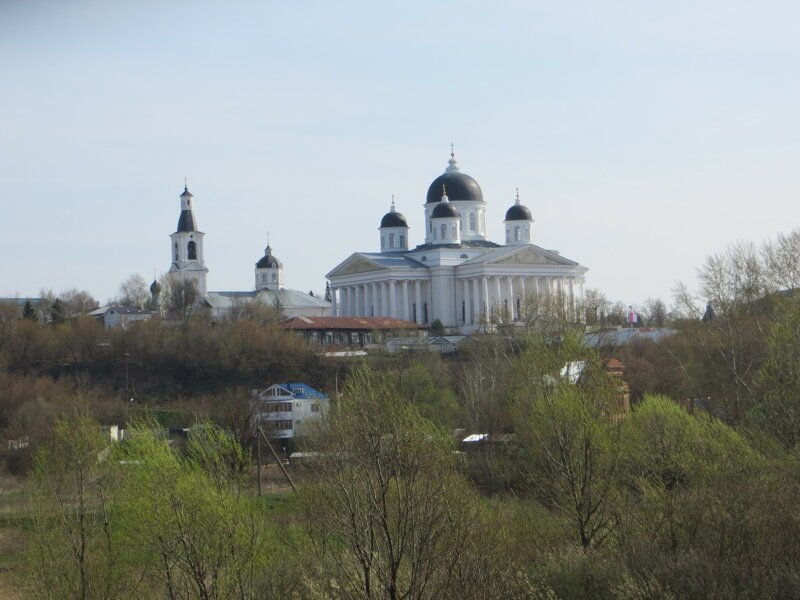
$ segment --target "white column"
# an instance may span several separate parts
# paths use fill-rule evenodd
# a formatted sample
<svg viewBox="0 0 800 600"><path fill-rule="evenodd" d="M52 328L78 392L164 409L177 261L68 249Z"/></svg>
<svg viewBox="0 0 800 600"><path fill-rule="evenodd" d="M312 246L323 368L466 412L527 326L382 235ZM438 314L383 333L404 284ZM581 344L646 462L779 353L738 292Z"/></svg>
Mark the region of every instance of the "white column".
<svg viewBox="0 0 800 600"><path fill-rule="evenodd" d="M574 289L574 278L569 276L568 281L568 290L570 310L570 314L574 321L574 319L576 312L575 298Z"/></svg>
<svg viewBox="0 0 800 600"><path fill-rule="evenodd" d="M361 289L361 285L355 285L354 288L354 307L353 316L359 316L362 314L361 305L362 298Z"/></svg>
<svg viewBox="0 0 800 600"><path fill-rule="evenodd" d="M510 276L506 276L507 284L508 297L509 317L512 323L515 319L515 308L514 304L513 283L513 278Z"/></svg>
<svg viewBox="0 0 800 600"><path fill-rule="evenodd" d="M337 288L330 286L331 296L331 300L333 315L337 316L338 312L337 295Z"/></svg>
<svg viewBox="0 0 800 600"><path fill-rule="evenodd" d="M387 305L387 292L386 294L387 287L386 282L379 282L379 307L376 311L376 316L388 316Z"/></svg>
<svg viewBox="0 0 800 600"><path fill-rule="evenodd" d="M496 312L498 310L498 316L502 314L503 302L502 304L501 287L500 276L494 276L494 291L496 296L494 304Z"/></svg>
<svg viewBox="0 0 800 600"><path fill-rule="evenodd" d="M401 314L403 319L409 321L411 320L410 309L409 311L410 304L408 294L408 280L402 280L401 303Z"/></svg>
<svg viewBox="0 0 800 600"><path fill-rule="evenodd" d="M389 283L389 316L395 319L397 315L396 308L397 304L396 299L396 288L395 281L391 280Z"/></svg>
<svg viewBox="0 0 800 600"><path fill-rule="evenodd" d="M465 326L471 322L470 290L469 281L468 279L463 279L463 290L464 312L464 318L463 322Z"/></svg>
<svg viewBox="0 0 800 600"><path fill-rule="evenodd" d="M415 296L416 312L416 316L415 320L417 324L422 324L422 312L421 289L421 281L418 279L414 281L415 287Z"/></svg>
<svg viewBox="0 0 800 600"><path fill-rule="evenodd" d="M480 299L479 282L477 278L471 279L472 289L472 297L473 301L472 305L473 311L472 315L471 324L479 323L480 319Z"/></svg>
<svg viewBox="0 0 800 600"><path fill-rule="evenodd" d="M484 305L483 308L484 321L488 323L491 311L490 310L489 298L488 285L488 277L484 275L481 279L483 300Z"/></svg>
<svg viewBox="0 0 800 600"><path fill-rule="evenodd" d="M520 311L520 319L523 320L523 314L526 310L526 294L525 275L519 277L519 283Z"/></svg>

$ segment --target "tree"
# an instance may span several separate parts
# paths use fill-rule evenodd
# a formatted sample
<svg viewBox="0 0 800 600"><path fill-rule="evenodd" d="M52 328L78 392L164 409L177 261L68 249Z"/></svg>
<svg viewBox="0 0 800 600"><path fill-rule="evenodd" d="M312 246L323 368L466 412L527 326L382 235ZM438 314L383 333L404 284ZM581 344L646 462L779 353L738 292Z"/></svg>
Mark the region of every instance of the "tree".
<svg viewBox="0 0 800 600"><path fill-rule="evenodd" d="M75 288L71 288L62 292L59 297L64 305L66 318L71 318L83 315L97 308L99 304L88 291Z"/></svg>
<svg viewBox="0 0 800 600"><path fill-rule="evenodd" d="M133 306L143 308L150 299L149 287L144 277L138 274L131 274L127 279L120 284L118 296L114 302L123 306Z"/></svg>
<svg viewBox="0 0 800 600"><path fill-rule="evenodd" d="M178 281L173 281L170 286L167 304L168 310L177 314L185 324L192 315L200 297L195 282L189 279Z"/></svg>
<svg viewBox="0 0 800 600"><path fill-rule="evenodd" d="M60 299L56 298L52 305L50 314L51 318L51 322L55 325L55 324L59 324L64 322L66 315L66 311L64 306Z"/></svg>
<svg viewBox="0 0 800 600"><path fill-rule="evenodd" d="M348 379L336 410L332 411L312 439L310 449L316 453L315 468L318 478L307 490L308 524L313 545L324 571L321 577L327 597L414 599L447 597L452 591L454 566L458 561L476 515L471 493L457 474L450 440L427 421L419 417L415 409L401 397L387 376L359 367Z"/></svg>
<svg viewBox="0 0 800 600"><path fill-rule="evenodd" d="M23 318L29 320L34 321L37 319L37 315L36 311L31 302L29 298L25 303L22 314Z"/></svg>
<svg viewBox="0 0 800 600"><path fill-rule="evenodd" d="M110 598L123 596L118 563L121 545L112 531L112 521L108 492L99 461L108 443L102 439L98 423L86 417L60 419L55 426L52 439L37 451L33 471L34 492L32 496L33 520L32 542L28 552L29 564L34 576L28 581L41 597Z"/></svg>
<svg viewBox="0 0 800 600"><path fill-rule="evenodd" d="M513 394L517 404L516 430L525 455L520 462L523 480L529 484L533 494L569 523L575 539L584 550L601 546L613 530L614 515L610 501L615 488L615 479L619 463L618 424L620 415L615 386L596 355L583 347L578 335L566 335L558 348L549 348L542 339L534 340L517 361Z"/></svg>
<svg viewBox="0 0 800 600"><path fill-rule="evenodd" d="M324 298L326 302L332 302L332 294L330 286L330 283L326 281L325 291Z"/></svg>

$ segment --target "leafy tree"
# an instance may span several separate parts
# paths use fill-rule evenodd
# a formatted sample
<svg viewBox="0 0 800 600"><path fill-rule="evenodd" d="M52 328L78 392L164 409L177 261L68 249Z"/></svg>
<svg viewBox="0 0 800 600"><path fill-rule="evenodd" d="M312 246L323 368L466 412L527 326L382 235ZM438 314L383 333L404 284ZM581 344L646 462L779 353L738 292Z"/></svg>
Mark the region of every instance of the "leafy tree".
<svg viewBox="0 0 800 600"><path fill-rule="evenodd" d="M360 367L348 379L338 407L314 437L310 447L316 453L315 468L319 478L307 489L308 523L314 548L323 570L320 578L326 597L369 598L441 598L453 593L452 573L477 514L471 494L455 471L454 455L449 439L416 413L413 407L401 398L387 376Z"/></svg>

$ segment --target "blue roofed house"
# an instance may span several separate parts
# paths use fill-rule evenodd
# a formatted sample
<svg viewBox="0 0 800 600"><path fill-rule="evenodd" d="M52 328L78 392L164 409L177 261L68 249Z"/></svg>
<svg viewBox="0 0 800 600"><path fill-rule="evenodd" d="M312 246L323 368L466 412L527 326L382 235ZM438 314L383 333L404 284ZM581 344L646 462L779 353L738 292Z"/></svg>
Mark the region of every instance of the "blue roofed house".
<svg viewBox="0 0 800 600"><path fill-rule="evenodd" d="M327 412L330 402L327 395L304 383L291 382L287 383L278 383L254 394L254 418L261 426L264 432L268 437L287 441L307 434L309 430L309 425L320 418Z"/></svg>

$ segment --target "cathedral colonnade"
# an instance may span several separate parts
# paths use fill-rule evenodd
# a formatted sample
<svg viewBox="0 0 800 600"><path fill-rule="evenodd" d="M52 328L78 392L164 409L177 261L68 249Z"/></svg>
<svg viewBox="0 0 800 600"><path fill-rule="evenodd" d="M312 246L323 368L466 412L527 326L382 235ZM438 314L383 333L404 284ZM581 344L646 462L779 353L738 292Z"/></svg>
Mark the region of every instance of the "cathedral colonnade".
<svg viewBox="0 0 800 600"><path fill-rule="evenodd" d="M510 321L526 320L528 310L536 312L541 307L531 306L531 302L541 303L560 302L569 318L575 318L584 295L584 282L582 278L570 276L543 275L539 276L506 274L482 274L456 278L455 308L456 323L444 323L448 326L479 326L487 322L499 319ZM427 325L440 316L435 313L431 314L431 283L429 279L391 279L386 281L343 285L331 288L334 314L347 317L368 316L397 318Z"/></svg>
<svg viewBox="0 0 800 600"><path fill-rule="evenodd" d="M461 277L458 281L456 302L460 305L457 308L457 325L476 326L499 319L510 321L526 320L528 310L535 313L546 308L539 303L547 304L558 301L563 302L563 308L570 318L576 318L584 292L583 278L545 275L538 276L507 274L481 274L481 275Z"/></svg>
<svg viewBox="0 0 800 600"><path fill-rule="evenodd" d="M430 280L418 279L392 279L387 281L331 286L331 296L335 315L351 317L365 316L370 317L387 317L400 319L427 325L432 319L430 313L431 302L430 295Z"/></svg>

